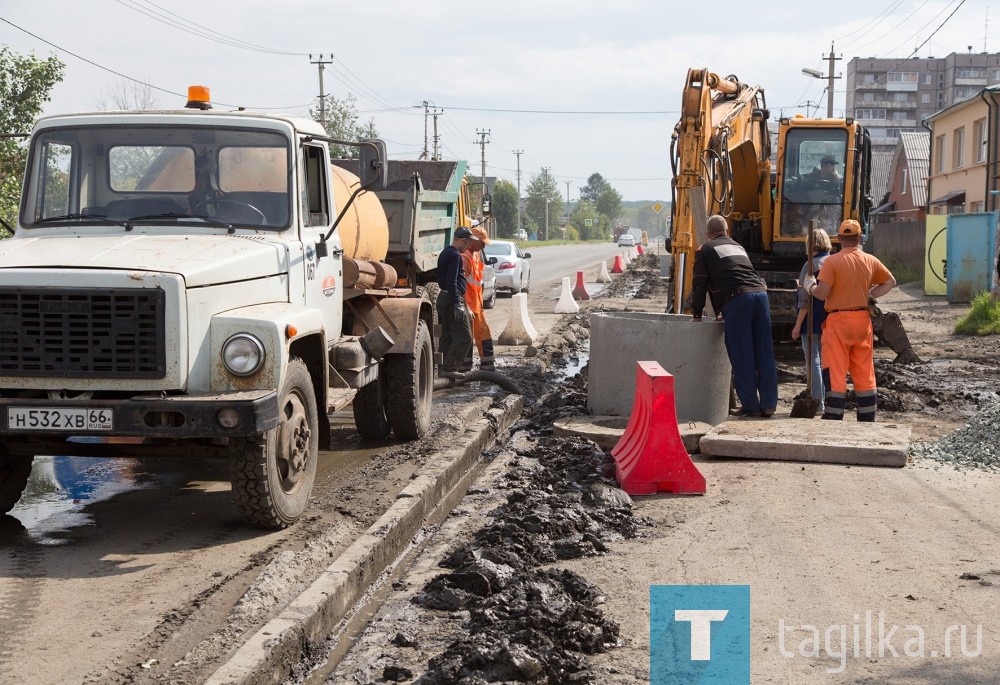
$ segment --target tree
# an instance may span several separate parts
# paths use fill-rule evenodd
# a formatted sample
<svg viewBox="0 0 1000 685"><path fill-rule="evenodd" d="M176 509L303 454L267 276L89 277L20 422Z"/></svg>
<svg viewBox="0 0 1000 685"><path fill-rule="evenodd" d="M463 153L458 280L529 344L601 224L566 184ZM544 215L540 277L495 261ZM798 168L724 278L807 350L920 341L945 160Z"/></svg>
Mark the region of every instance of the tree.
<svg viewBox="0 0 1000 685"><path fill-rule="evenodd" d="M0 133L15 134L28 132L36 118L41 114L44 103L50 100L50 92L54 85L62 80L64 64L54 56L42 61L32 55L24 56L11 52L7 46L0 47ZM19 203L22 178L27 158L27 148L23 138L0 138L0 217L11 226L15 224ZM6 229L0 227L0 237L9 237Z"/></svg>
<svg viewBox="0 0 1000 685"><path fill-rule="evenodd" d="M594 205L590 202L582 201L576 205L570 219L571 224L577 228L581 239L586 240L591 240L605 237L602 232L601 220L595 209Z"/></svg>
<svg viewBox="0 0 1000 685"><path fill-rule="evenodd" d="M508 181L499 180L495 183L492 195L492 210L497 226L497 238L515 239L517 229L518 203L518 195L516 186Z"/></svg>
<svg viewBox="0 0 1000 685"><path fill-rule="evenodd" d="M559 224L559 219L563 213L563 201L556 179L544 167L541 173L532 177L526 189L526 209L525 214L530 225L535 226L539 234L539 239L544 240L549 238L554 230ZM544 232L548 225L548 235Z"/></svg>
<svg viewBox="0 0 1000 685"><path fill-rule="evenodd" d="M596 201L596 210L600 214L607 220L607 224L612 225L619 218L622 208L622 196L616 189L608 185L602 191L599 195Z"/></svg>
<svg viewBox="0 0 1000 685"><path fill-rule="evenodd" d="M115 86L102 91L101 96L95 103L98 110L144 110L155 109L159 107L159 102L151 87L147 84L132 80L121 79Z"/></svg>
<svg viewBox="0 0 1000 685"><path fill-rule="evenodd" d="M330 137L340 140L349 141L359 141L379 137L373 118L364 123L359 122L355 96L349 93L344 99L339 99L332 95L325 96L325 130ZM349 158L354 159L359 156L359 147L330 144L331 157L338 158ZM319 109L310 109L310 115L316 121L322 123Z"/></svg>
<svg viewBox="0 0 1000 685"><path fill-rule="evenodd" d="M581 201L585 201L596 205L601 193L610 186L605 179L598 173L594 173L588 179L587 184L580 189L580 197Z"/></svg>
<svg viewBox="0 0 1000 685"><path fill-rule="evenodd" d="M599 233L591 234L593 238L609 236L611 228L621 214L623 204L621 194L598 173L594 173L589 177L586 185L580 189L581 201L591 203L596 211L600 215L598 223Z"/></svg>

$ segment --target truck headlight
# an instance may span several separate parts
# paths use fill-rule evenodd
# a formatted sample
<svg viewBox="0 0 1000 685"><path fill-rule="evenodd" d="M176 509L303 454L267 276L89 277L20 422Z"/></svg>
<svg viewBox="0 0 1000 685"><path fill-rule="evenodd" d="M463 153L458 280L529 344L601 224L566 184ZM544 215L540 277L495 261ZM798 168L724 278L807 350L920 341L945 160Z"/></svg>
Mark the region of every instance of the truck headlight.
<svg viewBox="0 0 1000 685"><path fill-rule="evenodd" d="M228 338L222 347L221 353L223 362L228 371L234 375L243 377L252 375L260 369L265 359L265 351L262 342L255 336L245 333L239 333Z"/></svg>

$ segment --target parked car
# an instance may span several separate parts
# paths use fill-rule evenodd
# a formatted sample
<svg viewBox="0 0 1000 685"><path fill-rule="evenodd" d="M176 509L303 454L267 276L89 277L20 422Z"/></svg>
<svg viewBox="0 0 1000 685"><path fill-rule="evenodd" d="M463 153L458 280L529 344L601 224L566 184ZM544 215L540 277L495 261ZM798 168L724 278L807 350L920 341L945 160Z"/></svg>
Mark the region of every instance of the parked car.
<svg viewBox="0 0 1000 685"><path fill-rule="evenodd" d="M528 294L530 285L530 253L522 252L515 243L510 241L494 240L484 247L484 252L487 257L495 257L497 261L493 268L496 275L496 284L498 289L503 289L512 293L524 292Z"/></svg>
<svg viewBox="0 0 1000 685"><path fill-rule="evenodd" d="M497 295L497 279L493 264L489 263L496 259L495 258L485 257L486 262L483 273L483 309L491 309L495 306Z"/></svg>
<svg viewBox="0 0 1000 685"><path fill-rule="evenodd" d="M526 230L520 228L515 235L515 239L521 241L528 241L528 234Z"/></svg>
<svg viewBox="0 0 1000 685"><path fill-rule="evenodd" d="M623 234L619 237L617 245L620 247L634 247L636 243L634 236L627 234Z"/></svg>

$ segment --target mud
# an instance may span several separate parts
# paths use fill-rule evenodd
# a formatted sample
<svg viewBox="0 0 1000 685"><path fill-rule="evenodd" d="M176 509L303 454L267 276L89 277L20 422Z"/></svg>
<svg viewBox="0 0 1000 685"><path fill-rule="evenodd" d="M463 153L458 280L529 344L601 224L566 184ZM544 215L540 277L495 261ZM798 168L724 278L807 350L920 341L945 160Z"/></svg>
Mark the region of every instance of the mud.
<svg viewBox="0 0 1000 685"><path fill-rule="evenodd" d="M502 498L483 525L465 542L458 542L438 564L446 570L421 587L412 600L413 613L393 625L404 627L383 649L375 677L354 675L355 682L463 683L468 685L497 682L560 683L596 682L588 660L621 644L618 626L602 614L603 591L588 580L558 566L562 561L606 554L610 541L642 537L647 522L634 516L628 496L617 488L611 456L586 439L553 437L552 421L567 416L586 414L588 327L590 311L625 309L662 312L668 286L658 275L658 260L652 255L637 260L581 313L566 317L523 363L502 369L528 390L525 415L514 429L531 438L517 443L516 457L501 479ZM879 420L899 420L913 426L915 441L947 433L1000 401L1000 348L997 341L956 337L949 328L962 310L928 306L912 297L904 297L888 310L898 310L923 363L904 365L892 363L894 352L879 344L876 353ZM787 408L804 393L805 371L798 341L776 342L781 397ZM427 622L436 624L435 639L413 637L426 632ZM581 360L581 372L569 374L573 360ZM420 626L410 633L405 625Z"/></svg>

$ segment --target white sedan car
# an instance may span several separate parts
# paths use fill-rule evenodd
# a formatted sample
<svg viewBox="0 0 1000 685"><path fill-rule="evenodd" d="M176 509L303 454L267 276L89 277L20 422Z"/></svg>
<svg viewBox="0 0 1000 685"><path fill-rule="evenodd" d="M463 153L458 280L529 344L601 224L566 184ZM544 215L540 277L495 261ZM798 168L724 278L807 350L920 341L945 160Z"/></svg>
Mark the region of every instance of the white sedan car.
<svg viewBox="0 0 1000 685"><path fill-rule="evenodd" d="M618 247L626 247L624 246L633 247L636 245L635 237L630 234L622 234L619 238L617 243Z"/></svg>
<svg viewBox="0 0 1000 685"><path fill-rule="evenodd" d="M493 266L496 276L496 285L498 289L502 289L515 293L521 292L528 293L530 285L530 264L527 260L531 257L530 253L523 252L513 241L494 240L484 247L486 258L496 258L496 262Z"/></svg>

